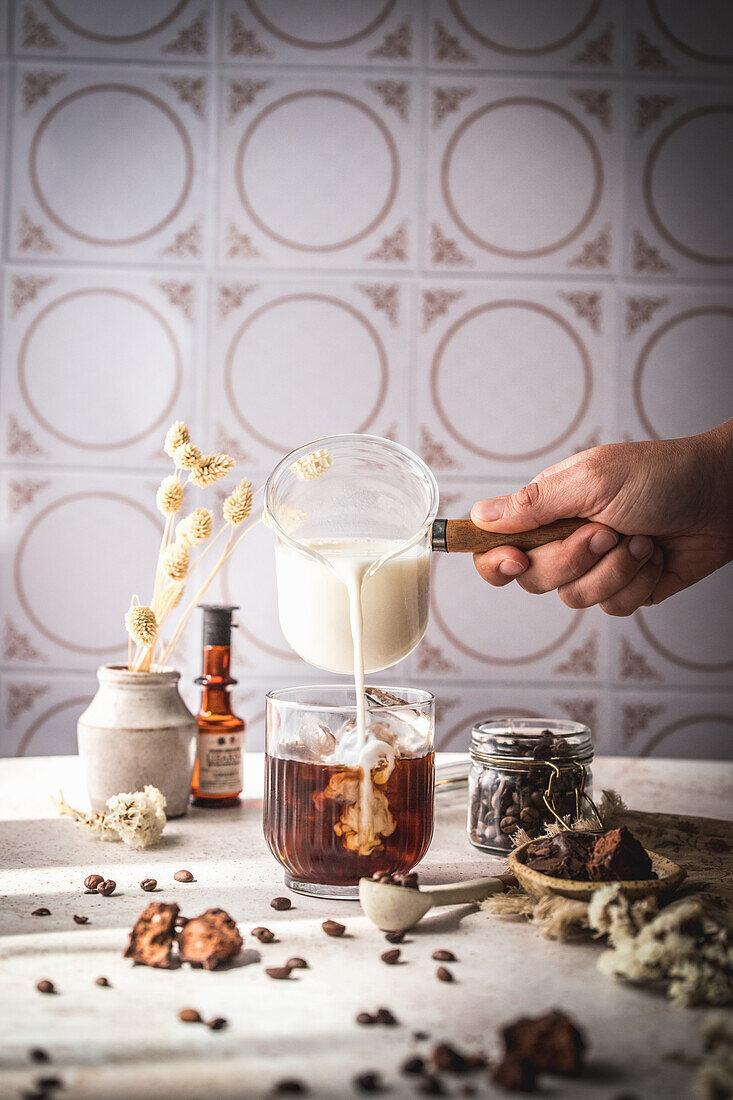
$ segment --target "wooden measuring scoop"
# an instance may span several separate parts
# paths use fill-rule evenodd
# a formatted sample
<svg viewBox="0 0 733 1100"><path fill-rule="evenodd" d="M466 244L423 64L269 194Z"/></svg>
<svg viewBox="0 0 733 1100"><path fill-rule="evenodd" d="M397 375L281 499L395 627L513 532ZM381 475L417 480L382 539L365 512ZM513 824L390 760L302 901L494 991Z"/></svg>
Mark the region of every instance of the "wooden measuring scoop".
<svg viewBox="0 0 733 1100"><path fill-rule="evenodd" d="M434 907L463 904L480 901L492 894L502 892L517 883L513 875L505 873L495 877L472 879L464 882L414 888L378 882L369 878L362 878L359 883L359 896L362 907L369 920L384 932L401 932L413 927Z"/></svg>

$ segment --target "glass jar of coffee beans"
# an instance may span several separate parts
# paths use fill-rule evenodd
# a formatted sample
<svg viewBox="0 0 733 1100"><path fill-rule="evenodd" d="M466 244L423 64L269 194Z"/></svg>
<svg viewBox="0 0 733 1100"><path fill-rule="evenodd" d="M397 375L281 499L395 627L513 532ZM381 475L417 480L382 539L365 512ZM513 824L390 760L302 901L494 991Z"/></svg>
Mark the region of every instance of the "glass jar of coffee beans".
<svg viewBox="0 0 733 1100"><path fill-rule="evenodd" d="M594 816L592 797L592 772L593 748L590 730L585 725L569 721L503 717L485 721L473 727L470 754L468 813L468 834L472 843L483 850L504 853L512 848L512 836L520 827L532 838L542 835L550 822L570 824L582 816Z"/></svg>

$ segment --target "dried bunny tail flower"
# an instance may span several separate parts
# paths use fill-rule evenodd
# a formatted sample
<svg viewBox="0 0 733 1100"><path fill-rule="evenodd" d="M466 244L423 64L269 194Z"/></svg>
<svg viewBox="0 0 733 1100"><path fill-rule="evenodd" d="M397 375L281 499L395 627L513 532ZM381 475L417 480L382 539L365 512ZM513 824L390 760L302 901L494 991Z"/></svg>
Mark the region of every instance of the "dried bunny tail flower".
<svg viewBox="0 0 733 1100"><path fill-rule="evenodd" d="M177 466L189 470L198 464L201 460L201 451L189 441L184 443L176 449L173 458Z"/></svg>
<svg viewBox="0 0 733 1100"><path fill-rule="evenodd" d="M235 460L224 454L203 455L198 464L191 469L190 480L199 487L206 487L217 482L223 478L234 468Z"/></svg>
<svg viewBox="0 0 733 1100"><path fill-rule="evenodd" d="M182 543L175 543L166 549L162 557L162 564L163 570L167 576L175 580L183 580L187 575L189 564L189 551L188 546Z"/></svg>
<svg viewBox="0 0 733 1100"><path fill-rule="evenodd" d="M192 545L197 545L207 540L211 535L213 523L213 514L209 509L203 508L198 508L186 517L185 526L185 540Z"/></svg>
<svg viewBox="0 0 733 1100"><path fill-rule="evenodd" d="M185 423L181 421L176 421L170 427L166 435L163 447L164 451L171 459L175 460L175 453L178 448L189 442L190 438L189 431Z"/></svg>
<svg viewBox="0 0 733 1100"><path fill-rule="evenodd" d="M125 626L129 635L136 644L144 648L148 648L155 642L158 632L158 627L155 613L151 608L144 606L134 606L129 609L125 615Z"/></svg>
<svg viewBox="0 0 733 1100"><path fill-rule="evenodd" d="M244 478L228 497L224 500L222 508L223 519L232 526L237 526L247 519L251 513L253 496L251 483L248 479Z"/></svg>
<svg viewBox="0 0 733 1100"><path fill-rule="evenodd" d="M156 504L159 511L164 515L172 515L179 511L183 503L184 491L182 484L175 475L171 475L164 478L161 482L156 494Z"/></svg>
<svg viewBox="0 0 733 1100"><path fill-rule="evenodd" d="M189 534L189 528L188 523L190 516L190 514L181 519L176 525L175 530L175 541L178 545L189 546L193 544Z"/></svg>
<svg viewBox="0 0 733 1100"><path fill-rule="evenodd" d="M302 456L289 467L299 480L308 481L317 479L332 466L333 458L326 449L319 449Z"/></svg>
<svg viewBox="0 0 733 1100"><path fill-rule="evenodd" d="M162 595L162 602L164 607L169 612L179 605L184 591L185 585L174 582L164 588Z"/></svg>

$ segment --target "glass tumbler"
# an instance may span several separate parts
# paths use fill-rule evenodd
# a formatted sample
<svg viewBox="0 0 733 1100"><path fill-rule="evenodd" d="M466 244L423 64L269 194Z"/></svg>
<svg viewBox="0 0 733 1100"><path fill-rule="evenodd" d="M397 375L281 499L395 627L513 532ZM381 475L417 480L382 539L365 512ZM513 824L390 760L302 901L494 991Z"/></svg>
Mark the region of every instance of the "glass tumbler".
<svg viewBox="0 0 733 1100"><path fill-rule="evenodd" d="M354 686L327 685L285 688L269 692L266 697L266 766L263 823L266 843L285 871L285 885L298 892L329 898L358 898L358 879L378 872L401 873L410 871L425 855L433 835L434 759L434 696L427 691L411 688L365 688L367 739L362 747L357 728Z"/></svg>

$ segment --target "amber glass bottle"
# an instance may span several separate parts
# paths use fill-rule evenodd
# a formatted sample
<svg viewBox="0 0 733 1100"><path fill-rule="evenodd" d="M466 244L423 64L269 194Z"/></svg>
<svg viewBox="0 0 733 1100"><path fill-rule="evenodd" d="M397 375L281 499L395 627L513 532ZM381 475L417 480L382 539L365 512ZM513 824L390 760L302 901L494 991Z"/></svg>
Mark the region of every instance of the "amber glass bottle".
<svg viewBox="0 0 733 1100"><path fill-rule="evenodd" d="M229 689L236 681L230 677L232 612L238 609L232 606L201 605L204 614L203 627L203 662L202 675L195 682L202 685L201 707L197 716L198 728L197 756L192 781L192 795L195 805L213 807L237 805L243 787L242 764L244 721L231 712Z"/></svg>

